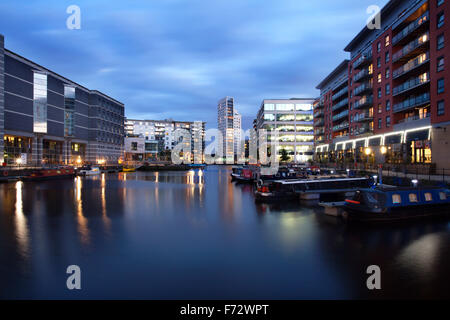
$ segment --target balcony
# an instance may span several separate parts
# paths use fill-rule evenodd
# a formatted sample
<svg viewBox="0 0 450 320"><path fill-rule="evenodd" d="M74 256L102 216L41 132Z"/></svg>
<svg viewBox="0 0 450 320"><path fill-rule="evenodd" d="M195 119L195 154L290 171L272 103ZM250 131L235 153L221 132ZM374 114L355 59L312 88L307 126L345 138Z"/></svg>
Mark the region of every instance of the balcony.
<svg viewBox="0 0 450 320"><path fill-rule="evenodd" d="M324 126L324 119L319 119L316 121L314 121L313 126L315 127L319 127Z"/></svg>
<svg viewBox="0 0 450 320"><path fill-rule="evenodd" d="M425 24L429 22L429 13L427 10L426 12L414 21L412 22L393 37L392 41L393 45L396 45L406 40L409 35L413 34L417 31L418 31L420 27L424 26Z"/></svg>
<svg viewBox="0 0 450 320"><path fill-rule="evenodd" d="M429 83L430 81L429 73L428 72L423 74L418 77L416 77L404 82L398 86L393 89L393 95L395 96L400 94L405 93L413 89L415 89L419 87Z"/></svg>
<svg viewBox="0 0 450 320"><path fill-rule="evenodd" d="M429 32L427 32L422 35L406 45L399 51L394 54L393 53L392 61L395 62L400 61L407 60L413 56L416 52L416 49L422 48L420 49L424 50L423 45L428 43L429 41Z"/></svg>
<svg viewBox="0 0 450 320"><path fill-rule="evenodd" d="M368 122L373 121L373 113L371 112L362 112L364 113L357 114L354 119L355 122Z"/></svg>
<svg viewBox="0 0 450 320"><path fill-rule="evenodd" d="M412 97L399 103L394 105L393 110L394 113L402 112L402 111L410 109L424 105L430 102L430 95L429 93L425 93L414 97Z"/></svg>
<svg viewBox="0 0 450 320"><path fill-rule="evenodd" d="M354 89L354 95L356 96L360 96L365 93L367 92L371 92L372 90L372 84L368 82L366 82L362 84L361 85Z"/></svg>
<svg viewBox="0 0 450 320"><path fill-rule="evenodd" d="M332 117L333 122L345 119L346 118L348 118L349 111L348 110L348 109Z"/></svg>
<svg viewBox="0 0 450 320"><path fill-rule="evenodd" d="M362 70L355 75L353 79L355 83L357 82L361 82L361 81L366 79L372 77L373 74L374 73L367 68Z"/></svg>
<svg viewBox="0 0 450 320"><path fill-rule="evenodd" d="M339 98L345 95L348 95L348 86L345 87L336 93L332 96L332 101L334 101Z"/></svg>
<svg viewBox="0 0 450 320"><path fill-rule="evenodd" d="M373 127L367 124L362 126L361 127L356 129L354 133L355 136L366 134L370 134L373 133Z"/></svg>
<svg viewBox="0 0 450 320"><path fill-rule="evenodd" d="M369 96L364 96L354 103L354 109L360 109L372 107L373 103L373 96L371 95Z"/></svg>
<svg viewBox="0 0 450 320"><path fill-rule="evenodd" d="M393 71L393 78L395 79L401 76L406 74L415 69L429 62L430 56L429 52L427 52L420 55L413 60L409 61L409 62L398 68Z"/></svg>
<svg viewBox="0 0 450 320"><path fill-rule="evenodd" d="M322 109L315 112L317 113L314 113L314 118L322 118L324 115L324 110Z"/></svg>
<svg viewBox="0 0 450 320"><path fill-rule="evenodd" d="M335 105L333 105L332 110L333 111L335 111L344 107L344 106L348 106L348 98L346 98L344 99Z"/></svg>
<svg viewBox="0 0 450 320"><path fill-rule="evenodd" d="M372 52L370 49L370 51L363 53L353 64L353 68L355 69L359 69L359 68L369 64L372 63Z"/></svg>
<svg viewBox="0 0 450 320"><path fill-rule="evenodd" d="M349 124L348 122L344 122L340 124L333 127L332 130L334 132L335 132L347 129L349 128Z"/></svg>

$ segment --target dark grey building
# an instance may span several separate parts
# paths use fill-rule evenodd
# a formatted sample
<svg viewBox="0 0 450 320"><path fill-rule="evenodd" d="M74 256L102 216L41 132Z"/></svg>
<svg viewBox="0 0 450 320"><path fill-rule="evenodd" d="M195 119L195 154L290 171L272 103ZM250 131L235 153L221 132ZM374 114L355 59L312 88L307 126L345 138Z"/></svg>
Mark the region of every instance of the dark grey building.
<svg viewBox="0 0 450 320"><path fill-rule="evenodd" d="M124 133L124 104L100 92L88 89L15 53L4 48L4 37L0 35L0 155L0 159L10 165L20 163L24 165L97 163L116 164L123 155Z"/></svg>

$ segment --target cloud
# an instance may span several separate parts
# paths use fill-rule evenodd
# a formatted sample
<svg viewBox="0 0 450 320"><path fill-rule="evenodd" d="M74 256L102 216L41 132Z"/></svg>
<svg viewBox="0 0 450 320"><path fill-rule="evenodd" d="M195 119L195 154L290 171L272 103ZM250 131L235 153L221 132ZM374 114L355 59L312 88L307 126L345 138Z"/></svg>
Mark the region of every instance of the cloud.
<svg viewBox="0 0 450 320"><path fill-rule="evenodd" d="M234 96L246 127L249 127L259 108L262 98L314 97L318 95L315 86L347 56L342 49L363 27L367 17L366 8L373 4L384 5L388 0L335 1L325 0L320 2L292 0L277 1L241 0L170 0L98 1L78 0L76 4L81 8L81 30L67 30L66 25L66 7L74 3L64 0L43 0L38 2L3 0L0 4L0 32L5 35L6 47L71 79L90 88L99 90L125 103L127 117L168 118L183 120L206 120L209 127L216 127L216 102L224 96Z"/></svg>

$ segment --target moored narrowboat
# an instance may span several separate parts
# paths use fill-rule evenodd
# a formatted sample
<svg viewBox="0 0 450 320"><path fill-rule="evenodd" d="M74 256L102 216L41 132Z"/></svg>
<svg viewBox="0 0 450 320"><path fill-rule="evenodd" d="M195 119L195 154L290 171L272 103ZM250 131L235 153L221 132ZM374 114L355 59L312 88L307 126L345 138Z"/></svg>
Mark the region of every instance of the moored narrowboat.
<svg viewBox="0 0 450 320"><path fill-rule="evenodd" d="M380 221L387 221L436 216L447 215L450 213L450 190L446 188L432 187L406 188L408 187L391 187L379 186L372 189L362 189L357 191L352 199L346 199L344 207L349 219L353 220L373 222Z"/></svg>
<svg viewBox="0 0 450 320"><path fill-rule="evenodd" d="M31 172L30 175L21 178L22 181L38 181L53 180L71 178L75 177L75 170L72 168L60 168L56 169L38 169Z"/></svg>

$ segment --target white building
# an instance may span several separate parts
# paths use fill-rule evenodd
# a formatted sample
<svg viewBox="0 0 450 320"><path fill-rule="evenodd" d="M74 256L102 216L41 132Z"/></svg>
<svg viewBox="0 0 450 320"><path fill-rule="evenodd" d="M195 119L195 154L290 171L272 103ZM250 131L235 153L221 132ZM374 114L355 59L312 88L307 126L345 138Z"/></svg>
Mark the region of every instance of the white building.
<svg viewBox="0 0 450 320"><path fill-rule="evenodd" d="M218 102L218 129L221 133L223 137L223 157L226 159L227 163L232 163L245 153L241 145L242 135L242 116L240 115L235 107L233 97L225 97Z"/></svg>
<svg viewBox="0 0 450 320"><path fill-rule="evenodd" d="M283 149L286 150L291 162L301 163L305 163L313 158L314 133L313 128L313 105L314 99L296 99L285 99L263 100L257 116L256 127L257 130L263 129L267 130L268 136L268 141L278 139L278 146L276 152L280 155Z"/></svg>

